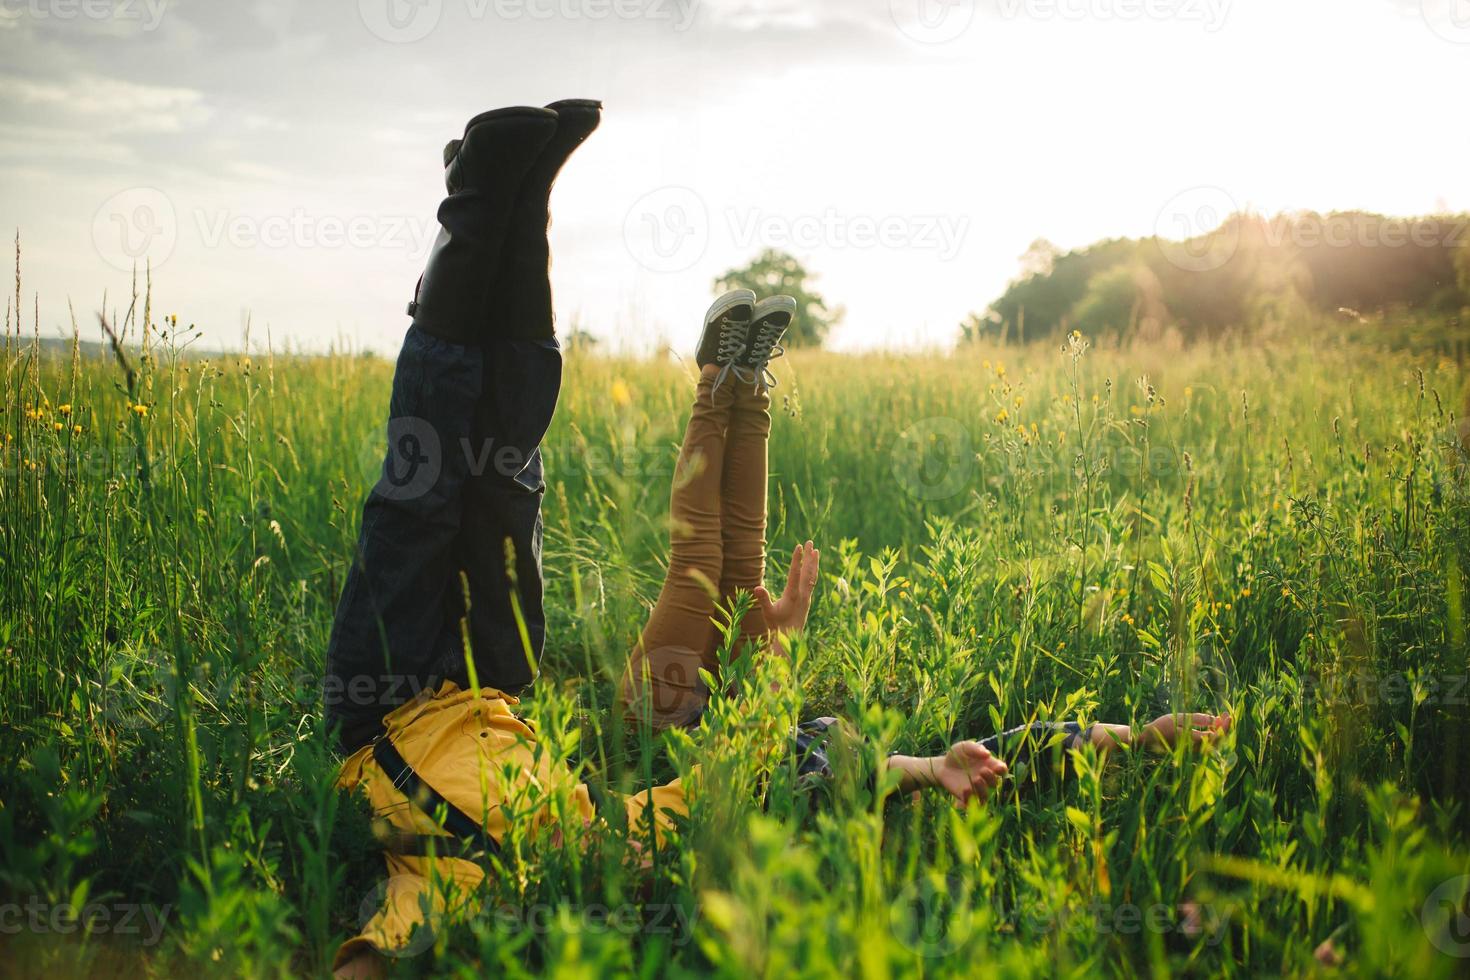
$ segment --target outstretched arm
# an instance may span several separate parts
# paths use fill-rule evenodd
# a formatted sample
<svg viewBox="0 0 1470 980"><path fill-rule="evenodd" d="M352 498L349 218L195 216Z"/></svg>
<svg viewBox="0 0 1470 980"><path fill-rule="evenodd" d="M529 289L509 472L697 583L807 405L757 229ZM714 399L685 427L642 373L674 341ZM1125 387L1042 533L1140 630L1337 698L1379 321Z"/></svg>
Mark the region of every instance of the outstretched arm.
<svg viewBox="0 0 1470 980"><path fill-rule="evenodd" d="M972 799L985 800L1009 770L1009 766L980 741L962 741L954 744L946 754L929 757L890 756L887 768L901 773L900 791L907 792L928 788L944 789L962 806ZM1073 750L1080 748L1084 737L1101 753L1119 747L1141 746L1161 751L1170 749L1186 737L1191 745L1207 746L1219 740L1230 728L1231 716L1202 713L1165 714L1136 730L1126 725L1097 723L1067 741L1066 748Z"/></svg>
<svg viewBox="0 0 1470 980"><path fill-rule="evenodd" d="M900 791L908 793L927 788L944 789L962 806L973 798L984 802L1010 768L977 741L962 741L954 744L946 754L929 757L890 756L887 761L888 769L901 774Z"/></svg>
<svg viewBox="0 0 1470 980"><path fill-rule="evenodd" d="M1156 750L1168 750L1183 738L1188 738L1193 745L1214 744L1229 728L1232 720L1228 714L1214 715L1206 713L1174 713L1161 716L1136 731L1129 726L1103 723L1093 724L1090 731L1090 741L1100 752L1116 747L1129 748L1137 744Z"/></svg>

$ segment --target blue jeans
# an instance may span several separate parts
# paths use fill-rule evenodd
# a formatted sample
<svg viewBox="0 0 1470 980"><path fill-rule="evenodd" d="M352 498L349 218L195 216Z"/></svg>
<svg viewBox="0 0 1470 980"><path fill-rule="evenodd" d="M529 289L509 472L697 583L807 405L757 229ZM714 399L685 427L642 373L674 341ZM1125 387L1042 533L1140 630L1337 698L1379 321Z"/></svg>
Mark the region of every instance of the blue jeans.
<svg viewBox="0 0 1470 980"><path fill-rule="evenodd" d="M470 659L479 683L513 694L532 683L544 642L540 506L545 487L540 448L559 396L563 363L556 340L497 339L484 348L452 344L410 327L395 369L388 424L388 448L381 475L364 504L357 554L344 586L328 646L324 698L328 723L336 728L341 748L348 753L376 738L383 717L397 706L446 679L468 687ZM460 624L466 617L468 591L468 645ZM514 614L517 605L525 630L525 639Z"/></svg>

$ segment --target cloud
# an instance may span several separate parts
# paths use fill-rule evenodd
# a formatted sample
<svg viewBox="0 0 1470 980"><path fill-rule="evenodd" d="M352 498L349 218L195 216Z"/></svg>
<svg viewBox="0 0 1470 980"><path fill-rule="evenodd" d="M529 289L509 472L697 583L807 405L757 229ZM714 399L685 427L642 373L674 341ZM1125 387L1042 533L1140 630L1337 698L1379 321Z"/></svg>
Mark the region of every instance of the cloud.
<svg viewBox="0 0 1470 980"><path fill-rule="evenodd" d="M211 111L202 92L188 88L149 85L84 73L62 81L43 81L10 75L0 77L0 85L6 88L13 103L25 113L43 117L62 126L69 125L97 132L174 133L196 128L209 120Z"/></svg>

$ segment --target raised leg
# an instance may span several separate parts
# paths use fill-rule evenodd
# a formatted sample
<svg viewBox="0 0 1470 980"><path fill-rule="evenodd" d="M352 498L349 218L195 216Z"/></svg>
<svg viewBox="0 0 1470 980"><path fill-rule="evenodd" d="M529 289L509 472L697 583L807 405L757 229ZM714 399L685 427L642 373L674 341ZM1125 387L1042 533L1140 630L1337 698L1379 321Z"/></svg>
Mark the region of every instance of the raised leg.
<svg viewBox="0 0 1470 980"><path fill-rule="evenodd" d="M514 106L483 113L471 120L446 161L446 197L438 209L440 229L409 310L414 319L396 366L383 474L364 505L358 552L339 603L328 650L324 694L328 722L337 726L341 747L349 752L375 737L386 713L450 673L464 675L460 623L464 606L459 570L468 567L475 587L485 588L485 599L470 606L492 616L508 601L504 578L504 538L511 537L528 563L521 567L526 586L534 577L539 615L539 457L533 455L555 402L560 373L556 351L540 358L510 350L504 324L493 324L494 290L524 178L543 158L542 152L559 128L556 111ZM466 488L486 433L513 443L524 458L501 483L476 482L491 491L519 481L533 483L488 505L478 500L466 522ZM481 573L479 563L490 551L499 556L500 579ZM529 336L550 338L549 308ZM507 421L503 407L508 401L523 407ZM487 640L488 647L499 652L505 644ZM486 530L486 513L494 514L494 526ZM528 643L518 643L523 664Z"/></svg>
<svg viewBox="0 0 1470 980"><path fill-rule="evenodd" d="M470 588L469 637L476 678L480 684L514 694L534 680L545 640L542 571L542 523L540 507L545 488L539 445L551 421L559 395L562 372L561 350L555 340L508 339L487 344L485 352L486 390L478 405L463 528L456 542L459 565L465 572ZM462 644L454 646L441 672L464 687L469 680Z"/></svg>
<svg viewBox="0 0 1470 980"><path fill-rule="evenodd" d="M459 444L469 441L476 403L485 384L482 351L441 340L415 327L408 331L395 371L388 423L388 449L381 475L364 505L357 554L341 595L329 643L323 693L328 723L336 726L341 747L349 753L378 735L384 715L442 676L436 672L457 645L454 628L459 601L452 588L457 578L456 542L462 530L464 489L470 471Z"/></svg>
<svg viewBox="0 0 1470 980"><path fill-rule="evenodd" d="M638 643L633 650L622 681L622 696L631 713L660 727L687 724L699 715L708 696L697 670L716 666L712 659L716 629L713 618L723 566L721 487L726 453L726 435L735 394L731 385L713 387L718 368L708 367L702 373L674 476L670 509L670 561L664 585Z"/></svg>
<svg viewBox="0 0 1470 980"><path fill-rule="evenodd" d="M721 601L728 603L739 591L750 592L763 583L766 548L768 461L768 441L771 428L770 397L766 390L740 383L732 408L727 440L722 490L722 520L723 561L720 582ZM735 652L738 657L750 643L765 639L767 627L761 607L754 603L742 620L740 628L741 640Z"/></svg>

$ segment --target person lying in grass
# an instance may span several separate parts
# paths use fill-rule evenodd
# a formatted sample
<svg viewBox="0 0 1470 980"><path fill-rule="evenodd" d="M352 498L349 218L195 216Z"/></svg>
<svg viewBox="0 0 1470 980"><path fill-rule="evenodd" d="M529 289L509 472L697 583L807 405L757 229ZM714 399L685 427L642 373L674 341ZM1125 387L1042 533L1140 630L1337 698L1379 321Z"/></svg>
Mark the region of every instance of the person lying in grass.
<svg viewBox="0 0 1470 980"><path fill-rule="evenodd" d="M388 879L384 902L358 935L341 945L334 962L337 977L379 976L386 954L407 947L425 917L475 915L477 890L488 874L502 874L501 850L513 822L520 828L553 827L568 814L589 824L609 818L611 806L635 846L662 846L688 811L693 789L678 780L627 796L600 792L538 745L537 731L517 713L518 699L491 677L472 677L467 685L448 680L388 714L376 739L356 749L342 766L341 785L365 793L384 823ZM779 652L806 624L820 568L820 553L809 540L793 552L785 592L774 598L764 585L770 360L780 354L779 340L795 314L795 301L781 295L758 302L749 290L736 290L718 299L706 316L692 409L673 480L670 560L663 588L624 672L619 689L628 715L654 728L696 725L709 696L700 672L718 677L721 633L716 624L717 609L747 591L755 601L738 625L732 657L768 649ZM1066 750L1144 745L1166 748L1186 739L1199 744L1216 740L1229 726L1228 716L1171 713L1135 730L1125 725L1036 723L978 741L964 739L934 757L890 756L885 762L902 792L941 789L961 805L985 800L1002 784L1013 763L1058 740ZM836 722L828 717L799 725L788 745L799 773L819 781L830 776L827 734Z"/></svg>

